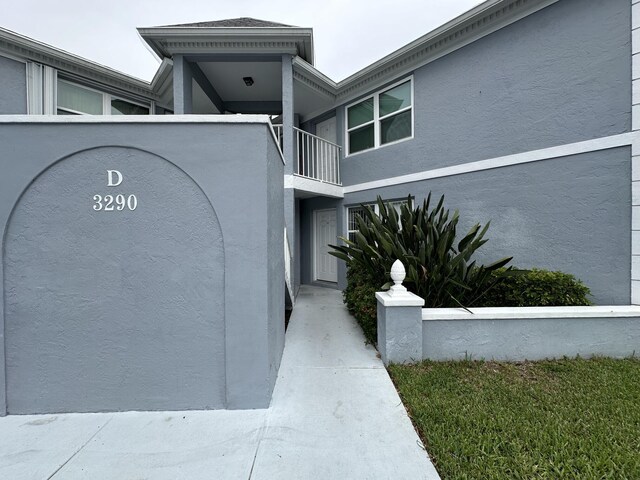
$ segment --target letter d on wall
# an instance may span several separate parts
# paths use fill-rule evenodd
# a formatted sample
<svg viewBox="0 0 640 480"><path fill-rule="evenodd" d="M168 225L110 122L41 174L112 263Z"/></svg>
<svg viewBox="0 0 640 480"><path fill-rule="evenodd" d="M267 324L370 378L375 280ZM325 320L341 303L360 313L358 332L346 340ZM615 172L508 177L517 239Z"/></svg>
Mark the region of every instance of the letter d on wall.
<svg viewBox="0 0 640 480"><path fill-rule="evenodd" d="M115 170L107 170L108 177L108 181L107 186L111 187L118 186L122 183L123 179L122 175L119 171ZM114 183L114 174L117 178L117 179Z"/></svg>

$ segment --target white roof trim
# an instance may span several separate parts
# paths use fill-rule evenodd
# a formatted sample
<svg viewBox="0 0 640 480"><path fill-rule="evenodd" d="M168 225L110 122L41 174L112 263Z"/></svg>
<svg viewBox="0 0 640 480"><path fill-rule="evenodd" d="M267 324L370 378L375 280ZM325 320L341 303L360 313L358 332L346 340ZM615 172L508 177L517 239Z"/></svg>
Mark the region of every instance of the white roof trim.
<svg viewBox="0 0 640 480"><path fill-rule="evenodd" d="M186 54L208 53L214 47L218 52L241 53L254 53L287 54L296 55L313 61L313 32L311 28L291 27L153 27L149 28L138 28L139 33L159 57L168 57L175 53Z"/></svg>
<svg viewBox="0 0 640 480"><path fill-rule="evenodd" d="M385 83L390 79L405 74L475 41L559 1L557 0L488 0L463 14L339 82L337 95L341 103L362 94L362 88L374 88Z"/></svg>
<svg viewBox="0 0 640 480"><path fill-rule="evenodd" d="M334 82L315 68L297 59L294 63L297 78L320 91L331 91L336 97L336 102L331 108L348 102L414 70L465 46L557 2L559 0L488 0L463 14L346 78L338 82Z"/></svg>
<svg viewBox="0 0 640 480"><path fill-rule="evenodd" d="M0 51L14 56L54 67L64 72L87 78L114 88L153 99L154 96L149 82L127 74L60 49L0 27Z"/></svg>
<svg viewBox="0 0 640 480"><path fill-rule="evenodd" d="M302 57L294 59L294 77L333 100L331 108L350 101L420 67L559 1L557 0L488 0L483 3L337 83L313 67L313 34L311 28L291 27L165 27L139 28L139 33L159 56L166 56L176 49L183 53L199 53L215 48L237 53L261 51L265 53L289 53ZM158 100L157 89L166 90L170 67L163 61L151 83L145 81L0 27L0 52L20 58L25 58L135 94ZM303 61L304 56L311 61Z"/></svg>

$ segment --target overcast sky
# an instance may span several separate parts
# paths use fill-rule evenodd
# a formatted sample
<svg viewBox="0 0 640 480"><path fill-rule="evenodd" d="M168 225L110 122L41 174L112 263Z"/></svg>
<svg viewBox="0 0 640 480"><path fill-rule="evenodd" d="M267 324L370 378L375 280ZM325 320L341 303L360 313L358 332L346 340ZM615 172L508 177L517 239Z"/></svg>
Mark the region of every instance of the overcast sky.
<svg viewBox="0 0 640 480"><path fill-rule="evenodd" d="M324 73L336 81L340 80L415 39L478 4L480 0L326 0L315 2L283 0L108 0L99 2L94 0L16 0L3 7L0 26L143 79L150 80L158 67L158 62L137 34L136 27L143 27L241 17L251 17L304 27L313 27L314 33L315 65Z"/></svg>

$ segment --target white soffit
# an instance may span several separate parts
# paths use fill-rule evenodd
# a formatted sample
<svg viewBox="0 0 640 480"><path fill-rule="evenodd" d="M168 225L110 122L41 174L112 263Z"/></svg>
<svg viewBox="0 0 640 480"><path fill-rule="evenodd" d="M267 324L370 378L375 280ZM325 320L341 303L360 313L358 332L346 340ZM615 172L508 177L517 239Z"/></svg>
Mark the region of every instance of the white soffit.
<svg viewBox="0 0 640 480"><path fill-rule="evenodd" d="M282 95L282 69L281 62L197 62L199 66L223 101L281 101ZM253 77L254 83L250 88L244 84L243 77Z"/></svg>

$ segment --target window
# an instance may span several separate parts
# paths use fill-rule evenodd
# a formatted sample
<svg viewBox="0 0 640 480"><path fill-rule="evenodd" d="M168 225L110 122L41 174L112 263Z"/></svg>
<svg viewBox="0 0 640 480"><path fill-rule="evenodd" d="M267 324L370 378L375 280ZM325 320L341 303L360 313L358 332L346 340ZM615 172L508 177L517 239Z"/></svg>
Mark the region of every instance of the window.
<svg viewBox="0 0 640 480"><path fill-rule="evenodd" d="M141 105L135 104L125 100L115 98L111 98L110 105L111 103L111 115L149 115L149 108Z"/></svg>
<svg viewBox="0 0 640 480"><path fill-rule="evenodd" d="M392 143L412 136L412 110L413 96L412 79L403 81L346 108L347 142L347 153L351 154Z"/></svg>
<svg viewBox="0 0 640 480"><path fill-rule="evenodd" d="M85 88L59 79L57 91L57 113L64 115L84 114L103 115L103 94L94 90Z"/></svg>
<svg viewBox="0 0 640 480"><path fill-rule="evenodd" d="M57 108L56 110L58 115L80 115L84 114L97 115L147 115L151 112L149 106L122 99L106 93L63 80L59 79L57 83Z"/></svg>
<svg viewBox="0 0 640 480"><path fill-rule="evenodd" d="M371 204L359 205L361 206L348 207L347 222L347 227L348 239L351 241L355 241L355 235L358 230L358 226L357 217L364 214L365 207L372 207L377 216L379 213L379 207L377 203L369 203ZM394 208L399 215L402 207L401 206L407 203L407 200L401 200L395 201L384 202L390 207Z"/></svg>
<svg viewBox="0 0 640 480"><path fill-rule="evenodd" d="M359 206L357 207L352 207L348 208L348 225L347 229L348 233L348 239L351 241L355 241L355 235L358 230L357 216L362 216L364 212L364 207ZM373 206L374 205L368 205Z"/></svg>

